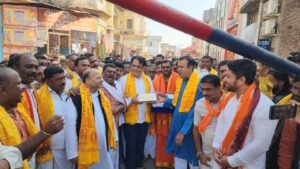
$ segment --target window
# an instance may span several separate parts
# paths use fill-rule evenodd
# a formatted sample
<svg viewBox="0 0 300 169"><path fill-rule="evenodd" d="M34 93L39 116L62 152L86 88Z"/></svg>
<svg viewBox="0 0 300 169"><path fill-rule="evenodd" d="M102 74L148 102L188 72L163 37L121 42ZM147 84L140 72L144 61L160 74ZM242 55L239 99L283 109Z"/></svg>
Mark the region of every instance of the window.
<svg viewBox="0 0 300 169"><path fill-rule="evenodd" d="M131 30L132 28L133 30L133 20L131 19L127 19L127 29Z"/></svg>

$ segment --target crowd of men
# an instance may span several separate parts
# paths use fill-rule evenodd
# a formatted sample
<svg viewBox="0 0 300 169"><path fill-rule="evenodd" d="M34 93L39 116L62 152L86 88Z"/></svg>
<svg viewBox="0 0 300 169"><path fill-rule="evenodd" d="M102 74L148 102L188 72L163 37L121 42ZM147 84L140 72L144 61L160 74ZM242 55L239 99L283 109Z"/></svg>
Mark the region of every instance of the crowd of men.
<svg viewBox="0 0 300 169"><path fill-rule="evenodd" d="M217 62L214 58L207 56L197 59L187 56L176 58L166 58L160 54L149 60L132 52L129 57L124 59L119 55L112 54L102 60L90 53L69 55L64 59L51 59L47 55L38 53L34 55L27 53L10 55L8 62L0 65L0 168L49 169L119 169L124 163L127 169L144 169L144 159L151 158L155 161L155 167L160 169L173 168L178 169L235 168L258 169L298 169L300 153L300 76L296 76L259 64L247 59ZM294 104L299 107L296 118L273 120L269 118L270 107L275 104ZM138 96L150 97L156 95L157 99L149 101ZM300 60L298 55L289 59L298 64Z"/></svg>

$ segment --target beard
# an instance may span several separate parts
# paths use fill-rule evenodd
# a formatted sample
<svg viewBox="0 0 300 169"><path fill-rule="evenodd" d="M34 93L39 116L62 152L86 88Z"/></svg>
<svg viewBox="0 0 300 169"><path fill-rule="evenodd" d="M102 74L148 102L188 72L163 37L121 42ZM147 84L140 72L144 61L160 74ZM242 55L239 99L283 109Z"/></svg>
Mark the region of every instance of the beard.
<svg viewBox="0 0 300 169"><path fill-rule="evenodd" d="M280 89L278 86L273 86L272 91L273 94L277 94Z"/></svg>
<svg viewBox="0 0 300 169"><path fill-rule="evenodd" d="M227 83L229 82L224 81L224 85L227 91L232 92L236 92L237 89L236 84L237 82L236 81L231 85Z"/></svg>
<svg viewBox="0 0 300 169"><path fill-rule="evenodd" d="M236 91L236 87L234 86L230 86L226 87L227 91L231 92L235 92Z"/></svg>

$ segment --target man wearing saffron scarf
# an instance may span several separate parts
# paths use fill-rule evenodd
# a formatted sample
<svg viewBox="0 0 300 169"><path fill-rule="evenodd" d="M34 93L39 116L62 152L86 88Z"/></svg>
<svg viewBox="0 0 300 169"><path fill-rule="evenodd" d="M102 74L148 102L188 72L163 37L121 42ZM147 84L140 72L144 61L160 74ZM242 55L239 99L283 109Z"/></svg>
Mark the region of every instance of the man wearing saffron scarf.
<svg viewBox="0 0 300 169"><path fill-rule="evenodd" d="M166 150L167 137L168 137L169 130L171 123L171 112L163 112L158 110L161 108L154 108L153 112L156 109L158 109L154 119L155 131L157 139L156 146L156 154L155 163L156 167L173 168L174 164L174 158L173 154L167 154L165 150ZM176 93L175 92L176 86L176 82L178 75L176 72L172 72L172 63L169 61L163 61L162 63L162 67L163 73L158 76L153 82L154 88L157 93L172 94Z"/></svg>
<svg viewBox="0 0 300 169"><path fill-rule="evenodd" d="M41 88L39 92L39 111L43 113L40 114L40 119L43 126L53 115L61 116L64 120L67 112L68 112L67 107L67 95L65 92L65 83L66 81L64 71L61 67L55 66L50 66L44 70L44 75L46 82ZM72 163L68 160L66 155L65 140L65 128L58 133L52 136L50 140L49 138L45 143L50 148L48 153L53 154L53 158L49 158L42 163L38 165L38 169L59 169L63 168L68 169L72 169Z"/></svg>
<svg viewBox="0 0 300 169"><path fill-rule="evenodd" d="M31 143L28 142L23 144L20 148L24 152L22 152L25 159L29 156L28 152L32 152L37 148L38 144L42 143L45 139L61 130L63 127L63 121L60 117L56 116L52 117L46 124L45 122L44 128L39 132L30 117L27 113L25 108L20 104L22 96L21 97L22 90L21 85L21 81L20 77L16 71L12 69L4 67L5 68L0 68L0 132L0 143L6 146L15 146L24 142L30 140ZM28 169L29 167L26 159L24 162L24 169ZM32 139L28 138L32 136Z"/></svg>
<svg viewBox="0 0 300 169"><path fill-rule="evenodd" d="M175 169L186 169L189 164L190 169L198 169L198 160L196 156L196 151L194 146L192 132L192 128L194 117L194 106L196 101L202 97L201 87L200 82L200 78L196 69L194 71L195 63L194 59L189 56L184 56L179 59L178 64L178 73L181 78L177 78L174 99L168 98L160 94L158 96L158 102L164 102L164 107L175 108L170 129L167 142L166 151L168 153L175 153L175 159L174 161L175 165Z"/></svg>
<svg viewBox="0 0 300 169"><path fill-rule="evenodd" d="M78 88L82 82L82 78L83 72L89 68L90 67L90 63L87 57L83 56L81 56L77 58L74 63L75 72L73 74L73 78L71 79L67 79L66 84L66 89L68 90L76 88Z"/></svg>
<svg viewBox="0 0 300 169"><path fill-rule="evenodd" d="M150 113L151 105L148 103L141 103L137 101L137 97L139 94L150 93L154 93L152 82L150 78L144 74L143 70L146 65L146 61L144 57L138 56L134 56L131 60L131 68L130 73L120 78L120 82L126 99L127 108L124 114L125 115L124 134L126 141L126 169L139 169L143 168L144 150L145 142L148 131L148 127L150 122Z"/></svg>
<svg viewBox="0 0 300 169"><path fill-rule="evenodd" d="M17 71L21 78L24 87L22 95L22 99L21 103L32 120L37 128L38 129L40 129L40 121L38 109L38 99L37 90L33 87L32 83L33 83L36 77L36 71L38 67L38 63L35 57L34 57L29 53L26 53L22 54L18 54L13 57L11 57L8 63L8 66L12 68L16 71ZM30 161L30 166L35 169L35 165L36 161L35 158L35 154L34 154Z"/></svg>
<svg viewBox="0 0 300 169"><path fill-rule="evenodd" d="M212 141L214 137L215 130L217 123L217 119L221 110L225 107L227 99L228 98L224 91L222 91L219 77L215 75L207 75L201 79L201 85L204 98L197 101L195 107L194 121L193 134L194 142L197 152L197 156L201 164L201 169L207 169L211 168L216 169L219 167L218 166L214 159L212 144Z"/></svg>
<svg viewBox="0 0 300 169"><path fill-rule="evenodd" d="M109 101L102 91L100 89L103 80L97 69L87 69L82 76L83 84L80 85L80 95L74 95L67 101L68 107L68 112L66 115L66 144L67 158L75 162L77 161L79 169L113 169L112 161L109 153L109 149L116 149L115 132L114 122L112 113L112 109Z"/></svg>
<svg viewBox="0 0 300 169"><path fill-rule="evenodd" d="M232 61L228 64L228 70L226 70L226 74L224 79L227 90L236 93L229 101L219 116L213 143L215 160L219 164L221 168L233 168L242 167L246 169L265 169L266 153L269 147L277 124L277 120L269 120L269 110L271 105L273 105L272 101L266 96L260 92L259 88L255 84L256 66L252 61L244 59Z"/></svg>
<svg viewBox="0 0 300 169"><path fill-rule="evenodd" d="M124 122L124 114L123 114L126 107L125 99L123 96L122 90L121 86L119 82L115 81L116 77L116 67L113 63L108 63L103 67L103 71L102 73L104 81L103 80L102 86L102 90L111 103L113 116L114 116L115 126L115 131L119 132L116 132L116 140L118 143L120 138L121 140L122 135L120 134L121 132L121 128L120 128ZM120 141L119 147L115 150L110 150L110 152L114 167L114 169L118 169L119 167L119 151L121 152L120 154L124 152L119 150L122 149L122 144Z"/></svg>

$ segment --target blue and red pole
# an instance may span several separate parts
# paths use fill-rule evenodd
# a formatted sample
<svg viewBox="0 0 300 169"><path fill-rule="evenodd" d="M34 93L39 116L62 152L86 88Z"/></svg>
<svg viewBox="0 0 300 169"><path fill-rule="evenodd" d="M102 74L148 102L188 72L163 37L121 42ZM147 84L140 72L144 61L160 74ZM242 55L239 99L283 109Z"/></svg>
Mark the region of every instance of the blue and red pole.
<svg viewBox="0 0 300 169"><path fill-rule="evenodd" d="M219 29L212 27L189 16L172 8L165 5L161 3L156 0L107 0L110 2L118 5L122 7L159 22L181 31L203 40L231 51L248 58L252 59L270 66L275 68L289 73L295 75L300 74L300 66L281 57L277 56L270 52L259 47L242 40L227 33Z"/></svg>

